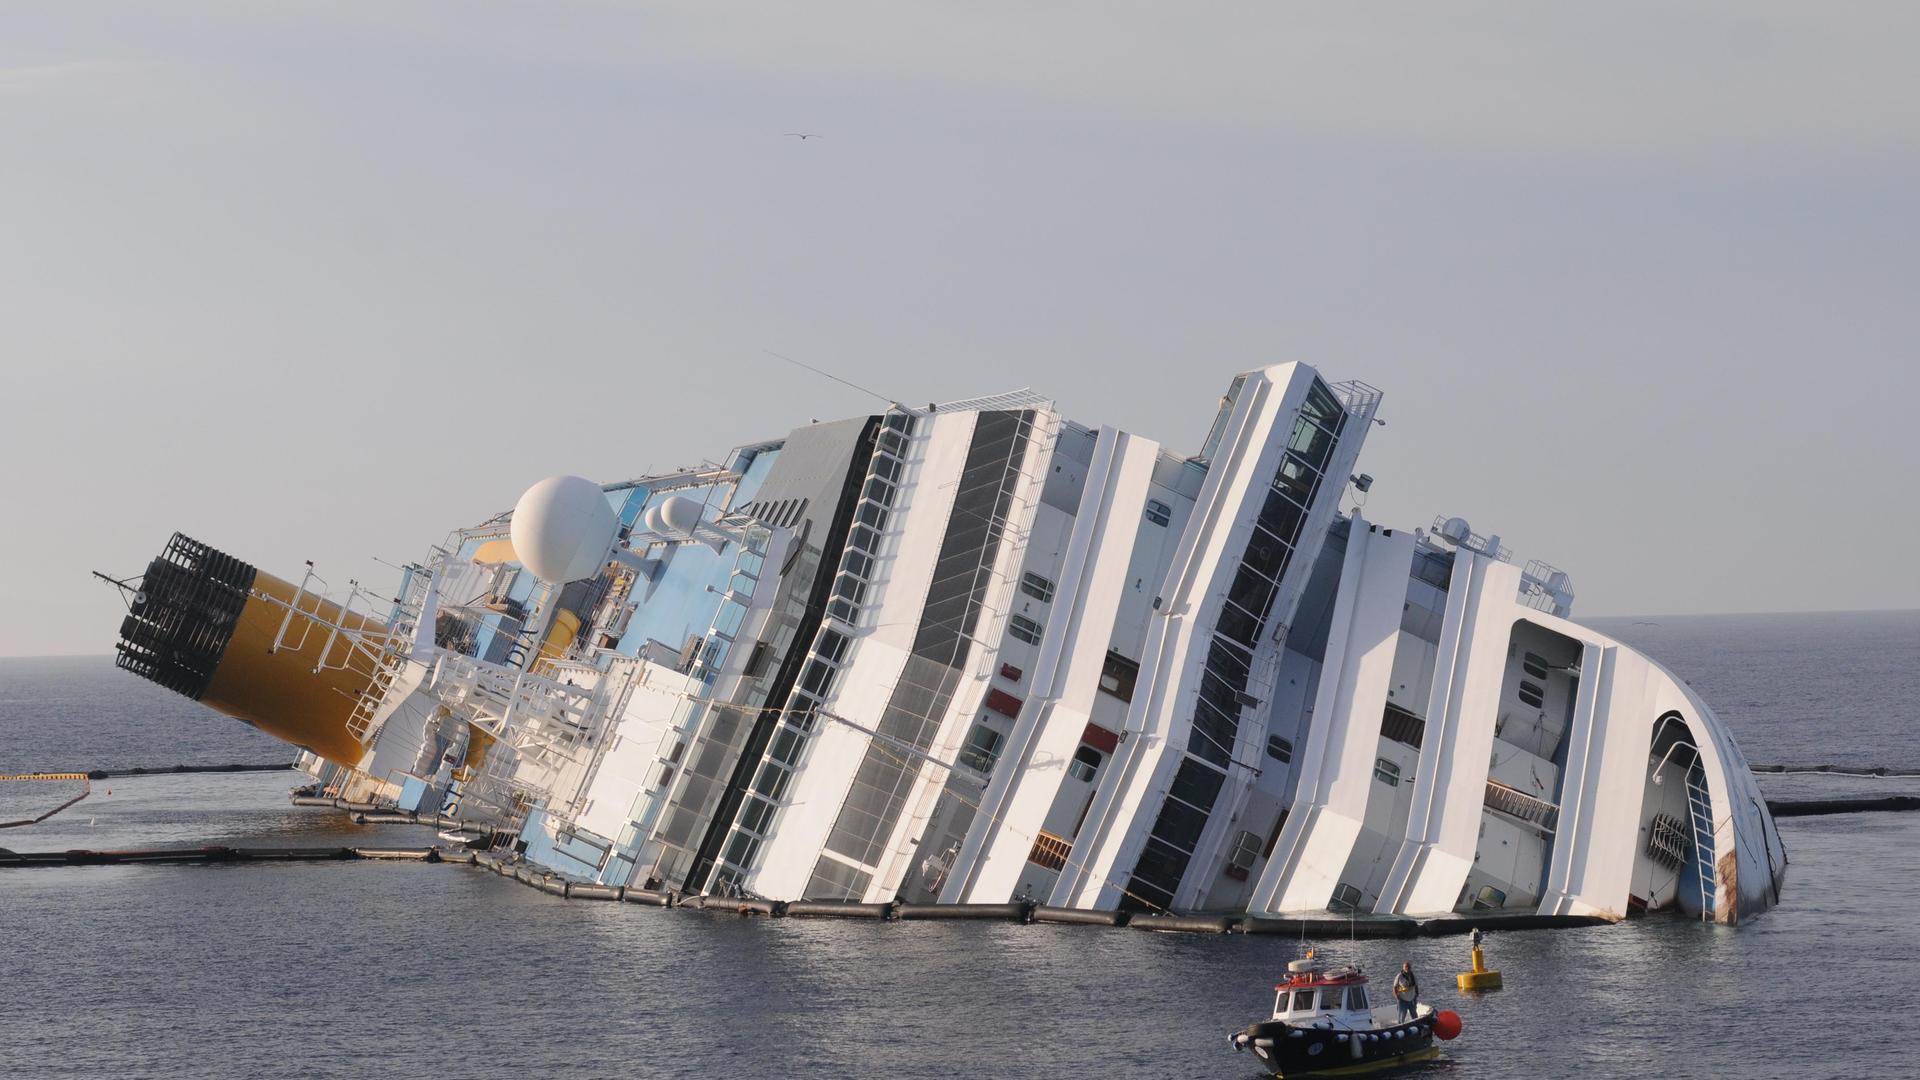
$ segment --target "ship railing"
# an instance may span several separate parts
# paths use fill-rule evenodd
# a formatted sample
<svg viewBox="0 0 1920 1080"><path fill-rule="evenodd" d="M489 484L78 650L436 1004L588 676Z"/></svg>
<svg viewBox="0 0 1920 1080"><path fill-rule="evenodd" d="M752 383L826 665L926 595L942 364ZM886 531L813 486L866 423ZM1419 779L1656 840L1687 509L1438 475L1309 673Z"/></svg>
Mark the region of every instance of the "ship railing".
<svg viewBox="0 0 1920 1080"><path fill-rule="evenodd" d="M1534 797L1494 780L1489 779L1486 785L1484 804L1488 808L1551 832L1557 829L1559 809L1555 804Z"/></svg>
<svg viewBox="0 0 1920 1080"><path fill-rule="evenodd" d="M1342 382L1330 384L1330 389L1340 399L1349 415L1370 417L1384 395L1381 390L1359 380L1347 380Z"/></svg>
<svg viewBox="0 0 1920 1080"><path fill-rule="evenodd" d="M1513 551L1506 545L1492 546L1490 538L1475 532L1456 542L1446 536L1444 529L1449 517L1445 515L1436 515L1431 526L1431 533L1444 539L1458 547L1493 558L1501 562L1512 562Z"/></svg>
<svg viewBox="0 0 1920 1080"><path fill-rule="evenodd" d="M1058 871L1062 870L1071 856L1073 845L1069 839L1041 830L1036 836L1034 844L1026 860L1047 870Z"/></svg>
<svg viewBox="0 0 1920 1080"><path fill-rule="evenodd" d="M1402 743L1417 749L1422 746L1424 735L1425 721L1416 715L1390 704L1386 708L1383 718L1381 735L1385 738Z"/></svg>
<svg viewBox="0 0 1920 1080"><path fill-rule="evenodd" d="M1693 854L1698 882L1703 921L1714 921L1717 886L1715 867L1714 824L1711 809L1711 799L1700 760L1697 755L1686 775L1686 791L1689 805Z"/></svg>

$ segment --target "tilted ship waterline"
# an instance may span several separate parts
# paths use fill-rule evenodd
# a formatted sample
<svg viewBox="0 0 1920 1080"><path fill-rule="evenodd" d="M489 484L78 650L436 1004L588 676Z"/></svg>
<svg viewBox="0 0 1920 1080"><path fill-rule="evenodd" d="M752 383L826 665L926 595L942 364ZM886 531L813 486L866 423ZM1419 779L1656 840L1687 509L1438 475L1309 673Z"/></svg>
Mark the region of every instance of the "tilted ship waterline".
<svg viewBox="0 0 1920 1080"><path fill-rule="evenodd" d="M1635 650L1570 620L1570 576L1540 562L1516 565L1498 541L1451 517L1424 529L1387 528L1343 508L1382 395L1291 362L1235 376L1197 453L1181 454L1128 431L1076 424L1029 391L814 424L733 450L718 464L606 485L560 476L529 488L512 511L455 532L405 571L398 597L329 592L314 570L282 580L178 534L133 587L118 664L305 749L301 764L342 797L476 820L517 838L527 860L576 880L762 897L998 903L1024 898L1069 908L1194 912L1429 914L1492 910L1616 918L1660 908L1733 924L1770 906L1787 859L1749 768L1726 727L1686 684Z"/></svg>

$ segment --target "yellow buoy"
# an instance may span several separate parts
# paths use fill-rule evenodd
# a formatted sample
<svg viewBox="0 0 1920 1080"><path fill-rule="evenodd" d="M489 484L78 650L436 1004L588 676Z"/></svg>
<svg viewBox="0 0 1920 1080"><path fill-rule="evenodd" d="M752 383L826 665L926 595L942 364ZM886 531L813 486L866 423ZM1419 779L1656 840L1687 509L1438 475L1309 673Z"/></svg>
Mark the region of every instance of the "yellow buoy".
<svg viewBox="0 0 1920 1080"><path fill-rule="evenodd" d="M1485 991L1502 989L1503 982L1500 972L1488 970L1485 966L1481 948L1476 944L1471 948L1472 971L1457 974L1457 985L1460 990Z"/></svg>

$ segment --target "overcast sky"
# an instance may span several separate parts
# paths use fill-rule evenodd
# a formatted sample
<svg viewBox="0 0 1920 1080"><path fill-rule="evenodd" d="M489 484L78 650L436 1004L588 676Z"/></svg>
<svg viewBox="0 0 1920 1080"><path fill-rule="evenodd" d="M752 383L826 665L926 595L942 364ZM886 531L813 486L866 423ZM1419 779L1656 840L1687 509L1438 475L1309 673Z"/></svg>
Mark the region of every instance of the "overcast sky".
<svg viewBox="0 0 1920 1080"><path fill-rule="evenodd" d="M311 558L330 579L394 580L374 557L401 562L557 471L612 481L695 461L810 420L867 412L872 399L768 356L774 350L913 403L1036 387L1082 423L1111 423L1192 451L1233 371L1294 359L1386 391L1361 467L1376 476L1368 516L1407 527L1450 513L1574 574L1578 615L1917 607L1920 193L1920 4L1890 3L1473 3L761 2L368 4L10 2L0 7L0 433L7 510L0 517L0 655L109 652L121 609L89 569L137 573L176 528L286 577Z"/></svg>

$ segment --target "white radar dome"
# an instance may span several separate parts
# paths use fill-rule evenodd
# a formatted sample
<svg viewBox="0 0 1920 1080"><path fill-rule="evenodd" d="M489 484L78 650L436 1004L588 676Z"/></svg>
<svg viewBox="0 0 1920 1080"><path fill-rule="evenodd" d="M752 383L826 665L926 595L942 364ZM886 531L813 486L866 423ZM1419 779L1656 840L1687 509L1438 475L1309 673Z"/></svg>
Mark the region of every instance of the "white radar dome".
<svg viewBox="0 0 1920 1080"><path fill-rule="evenodd" d="M662 504L654 503L646 508L642 517L642 522L646 531L657 534L663 534L667 531L666 526L662 518Z"/></svg>
<svg viewBox="0 0 1920 1080"><path fill-rule="evenodd" d="M580 476L558 476L543 480L529 488L515 505L509 532L519 561L541 579L556 585L594 576L606 562L618 531L618 521L601 486Z"/></svg>
<svg viewBox="0 0 1920 1080"><path fill-rule="evenodd" d="M661 531L671 534L691 535L702 520L703 507L700 502L685 496L672 496L659 503L660 518L664 527Z"/></svg>
<svg viewBox="0 0 1920 1080"><path fill-rule="evenodd" d="M1459 517L1450 517L1441 525L1440 535L1457 544L1463 544L1472 534L1471 526L1466 519Z"/></svg>

